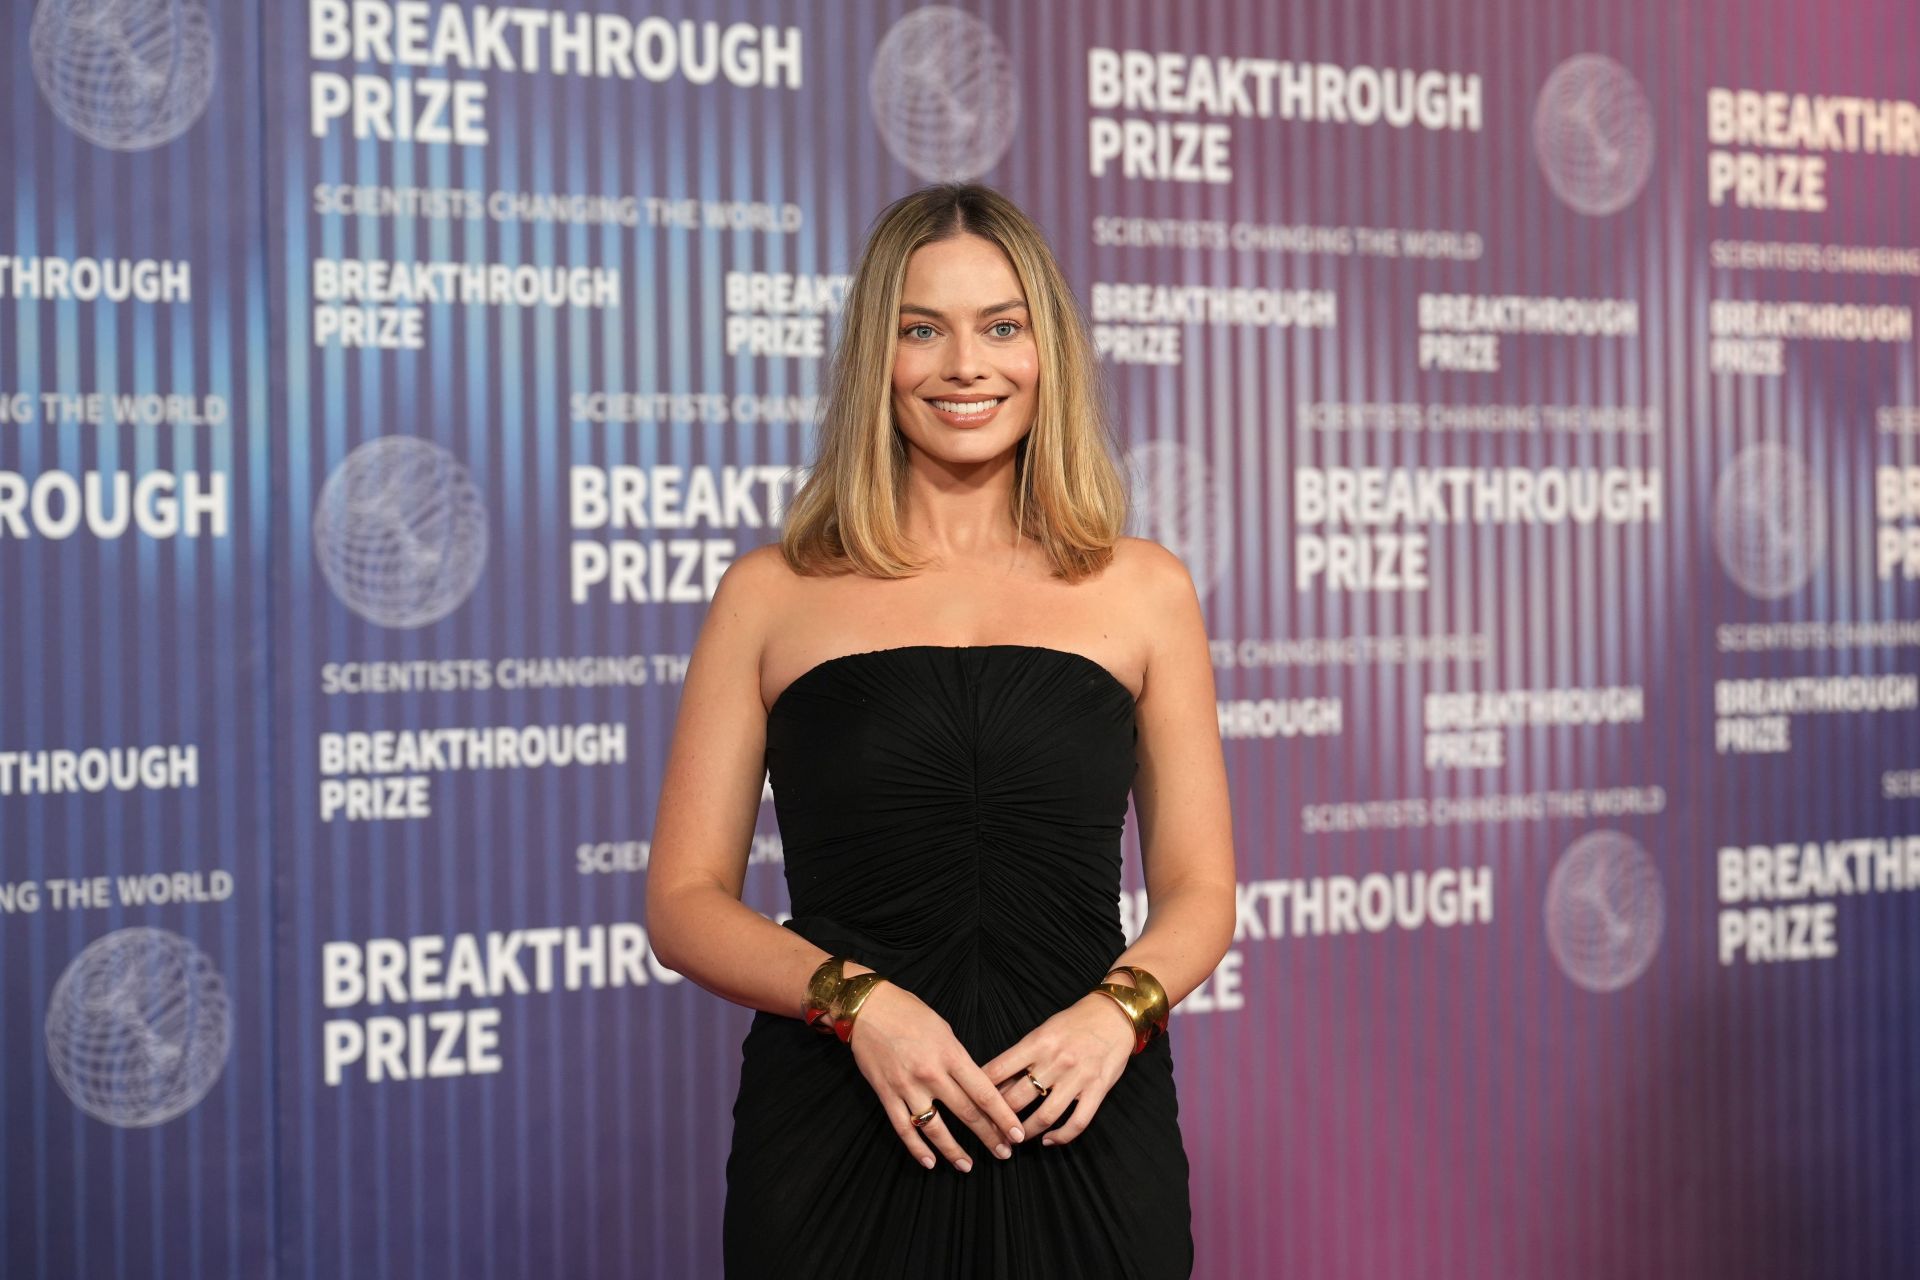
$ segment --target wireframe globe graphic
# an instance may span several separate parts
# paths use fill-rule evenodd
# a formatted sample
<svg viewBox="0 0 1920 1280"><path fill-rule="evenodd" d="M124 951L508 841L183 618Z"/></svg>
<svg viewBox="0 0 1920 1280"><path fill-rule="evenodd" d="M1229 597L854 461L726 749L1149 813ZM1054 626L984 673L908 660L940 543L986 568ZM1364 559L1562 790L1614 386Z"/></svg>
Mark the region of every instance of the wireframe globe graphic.
<svg viewBox="0 0 1920 1280"><path fill-rule="evenodd" d="M1801 589L1825 560L1827 505L1800 455L1785 447L1767 441L1742 450L1717 481L1713 511L1713 533L1716 550L1727 574L1747 593L1761 599L1780 599Z"/></svg>
<svg viewBox="0 0 1920 1280"><path fill-rule="evenodd" d="M1011 143L1020 113L1020 89L1010 56L994 31L978 18L956 7L937 5L914 10L897 22L880 42L872 64L869 89L874 119L888 149L902 164L928 181L956 181L978 177L996 165Z"/></svg>
<svg viewBox="0 0 1920 1280"><path fill-rule="evenodd" d="M327 583L342 603L374 624L396 628L416 628L438 621L460 606L472 592L484 570L488 549L487 510L464 465L443 447L414 437L391 435L358 446L334 471L320 492L313 518L314 549Z"/></svg>
<svg viewBox="0 0 1920 1280"><path fill-rule="evenodd" d="M1224 572L1232 546L1232 514L1227 494L1214 478L1205 458L1197 451L1172 441L1151 441L1136 446L1127 452L1124 465L1133 492L1128 533L1159 542L1183 561L1202 599L1216 586Z"/></svg>
<svg viewBox="0 0 1920 1280"><path fill-rule="evenodd" d="M1564 203L1584 215L1605 216L1623 209L1637 198L1651 175L1655 145L1652 107L1634 75L1618 62L1600 54L1581 54L1565 60L1549 75L1538 95L1533 120L1533 137L1536 154L1549 186Z"/></svg>
<svg viewBox="0 0 1920 1280"><path fill-rule="evenodd" d="M123 151L147 150L172 141L192 127L210 102L215 78L215 41L205 6L192 0L41 0L30 28L29 39L34 76L53 111L78 134L97 145Z"/></svg>
<svg viewBox="0 0 1920 1280"><path fill-rule="evenodd" d="M1545 901L1545 927L1550 949L1563 972L1575 983L1595 993L1613 992L1633 983L1646 971L1659 949L1664 927L1664 889L1660 874L1642 845L1620 831L1600 830L1580 837L1563 853L1550 878Z"/></svg>
<svg viewBox="0 0 1920 1280"><path fill-rule="evenodd" d="M70 963L52 990L45 1025L49 1066L57 1082L81 1110L109 1124L131 1128L158 1126L188 1111L208 1093L222 1074L232 1042L231 1014L224 982L212 961L187 938L158 928L138 927L119 930L94 941Z"/></svg>

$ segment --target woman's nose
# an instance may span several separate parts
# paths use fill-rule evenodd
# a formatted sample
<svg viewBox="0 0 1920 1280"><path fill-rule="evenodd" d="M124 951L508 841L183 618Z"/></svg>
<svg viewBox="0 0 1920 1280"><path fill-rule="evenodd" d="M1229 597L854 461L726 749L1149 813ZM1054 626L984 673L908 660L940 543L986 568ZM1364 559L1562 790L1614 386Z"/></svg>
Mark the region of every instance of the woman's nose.
<svg viewBox="0 0 1920 1280"><path fill-rule="evenodd" d="M983 353L977 340L970 335L958 334L946 345L943 375L947 380L957 382L973 382L985 374Z"/></svg>

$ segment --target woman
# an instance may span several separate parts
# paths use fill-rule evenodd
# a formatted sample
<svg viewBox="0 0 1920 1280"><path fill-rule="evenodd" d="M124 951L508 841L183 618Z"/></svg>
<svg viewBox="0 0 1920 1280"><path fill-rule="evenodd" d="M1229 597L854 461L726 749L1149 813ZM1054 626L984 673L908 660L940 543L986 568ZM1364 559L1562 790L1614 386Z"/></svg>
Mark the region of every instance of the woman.
<svg viewBox="0 0 1920 1280"><path fill-rule="evenodd" d="M1171 1277L1191 1272L1187 1166L1178 1131L1165 1010L1204 980L1229 946L1234 918L1230 819L1206 638L1195 592L1179 560L1153 543L1121 536L1125 498L1100 415L1090 348L1070 290L1036 226L1006 198L979 186L941 186L900 199L876 222L849 291L816 464L791 507L781 544L747 553L724 575L691 661L656 821L648 893L648 927L659 958L718 995L759 1010L744 1045L723 1231L729 1277ZM764 772L772 780L794 916L782 929L739 901ZM1151 919L1130 948L1119 926L1120 839L1130 787L1141 827Z"/></svg>

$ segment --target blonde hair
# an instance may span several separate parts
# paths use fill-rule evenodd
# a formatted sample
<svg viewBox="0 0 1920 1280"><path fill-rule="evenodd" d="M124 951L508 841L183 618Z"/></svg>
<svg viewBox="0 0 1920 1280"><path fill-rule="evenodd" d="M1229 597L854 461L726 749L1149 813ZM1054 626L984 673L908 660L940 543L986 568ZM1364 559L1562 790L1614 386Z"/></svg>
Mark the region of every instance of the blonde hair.
<svg viewBox="0 0 1920 1280"><path fill-rule="evenodd" d="M788 565L803 575L852 571L875 577L902 578L924 567L902 529L906 448L892 416L891 383L904 278L911 254L926 245L970 233L991 241L1008 256L1025 295L1038 355L1039 374L1033 423L1017 447L1010 511L1018 534L1033 538L1047 554L1055 576L1072 582L1106 566L1126 522L1127 492L1115 462L1090 339L1076 299L1038 226L1009 199L983 185L951 184L923 188L891 204L874 223L848 291L827 391L816 462L788 509L780 546Z"/></svg>

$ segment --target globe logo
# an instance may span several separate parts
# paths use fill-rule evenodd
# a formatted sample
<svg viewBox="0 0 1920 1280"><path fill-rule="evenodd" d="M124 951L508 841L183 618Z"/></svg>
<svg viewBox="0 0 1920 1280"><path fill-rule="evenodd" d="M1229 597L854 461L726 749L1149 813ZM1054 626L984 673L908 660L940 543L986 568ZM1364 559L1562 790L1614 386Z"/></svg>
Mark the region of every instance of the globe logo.
<svg viewBox="0 0 1920 1280"><path fill-rule="evenodd" d="M1599 54L1581 54L1564 61L1550 74L1539 93L1533 119L1533 137L1536 154L1549 186L1564 203L1582 214L1601 217L1621 210L1638 198L1651 173L1655 147L1652 106L1634 76L1618 62Z"/></svg>
<svg viewBox="0 0 1920 1280"><path fill-rule="evenodd" d="M1123 464L1133 487L1128 533L1160 542L1183 561L1202 599L1212 591L1223 574L1231 549L1231 509L1226 495L1214 479L1201 453L1171 441L1152 441L1130 449Z"/></svg>
<svg viewBox="0 0 1920 1280"><path fill-rule="evenodd" d="M1595 993L1613 992L1631 984L1647 970L1659 948L1664 926L1664 893L1662 881L1647 852L1630 835L1605 829L1582 836L1563 853L1550 878L1544 908L1546 934L1551 951L1568 979Z"/></svg>
<svg viewBox="0 0 1920 1280"><path fill-rule="evenodd" d="M214 39L205 7L194 0L41 0L30 28L29 39L34 76L55 114L77 133L96 145L123 151L147 150L170 142L188 130L207 107L215 81Z"/></svg>
<svg viewBox="0 0 1920 1280"><path fill-rule="evenodd" d="M233 1036L225 985L210 959L186 938L161 929L138 927L116 931L93 942L69 965L53 988L46 1020L48 1062L56 1081L81 1110L109 1124L132 1128L157 1126L190 1110L209 1092L224 1070Z"/></svg>
<svg viewBox="0 0 1920 1280"><path fill-rule="evenodd" d="M1798 454L1775 443L1761 443L1742 450L1717 481L1713 510L1713 536L1717 552L1727 574L1747 593L1760 599L1779 599L1800 590L1819 567L1825 556L1826 504Z"/></svg>
<svg viewBox="0 0 1920 1280"><path fill-rule="evenodd" d="M1019 85L1008 53L994 32L976 16L950 6L928 6L907 14L889 30L876 51L870 74L870 102L879 131L890 153L909 169L930 182L972 179L994 167L1010 145L1019 117Z"/></svg>
<svg viewBox="0 0 1920 1280"><path fill-rule="evenodd" d="M488 514L466 468L444 448L413 436L380 437L354 449L329 478L319 496L312 521L315 552L328 585L343 604L376 625L414 629L435 622L459 607L470 595L484 570L488 548Z"/></svg>

